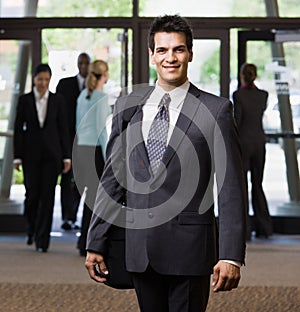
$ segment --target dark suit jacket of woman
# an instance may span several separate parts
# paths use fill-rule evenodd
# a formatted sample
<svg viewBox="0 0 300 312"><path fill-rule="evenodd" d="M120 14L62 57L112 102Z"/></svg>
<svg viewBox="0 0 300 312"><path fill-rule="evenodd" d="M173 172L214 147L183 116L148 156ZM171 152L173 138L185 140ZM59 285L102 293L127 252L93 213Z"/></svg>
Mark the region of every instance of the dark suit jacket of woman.
<svg viewBox="0 0 300 312"><path fill-rule="evenodd" d="M241 88L233 93L234 110L234 114L237 125L241 139L242 143L246 144L252 143L256 144L258 142L265 142L265 136L262 123L263 115L267 105L268 92L257 88Z"/></svg>
<svg viewBox="0 0 300 312"><path fill-rule="evenodd" d="M20 96L17 108L14 131L14 158L23 160L21 162L48 160L56 162L57 168L61 169L63 164L63 159L70 158L71 154L66 119L64 108L64 101L63 96L49 92L46 118L42 129L40 126L37 113L34 93L31 92Z"/></svg>

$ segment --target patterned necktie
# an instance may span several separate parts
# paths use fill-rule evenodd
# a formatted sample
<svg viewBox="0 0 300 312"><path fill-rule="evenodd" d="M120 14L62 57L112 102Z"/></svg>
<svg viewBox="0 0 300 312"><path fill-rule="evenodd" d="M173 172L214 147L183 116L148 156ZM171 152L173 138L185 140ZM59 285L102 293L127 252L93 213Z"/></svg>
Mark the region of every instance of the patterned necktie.
<svg viewBox="0 0 300 312"><path fill-rule="evenodd" d="M159 105L159 110L152 123L149 132L147 140L147 150L150 163L153 174L155 174L159 166L161 160L166 149L169 125L169 111L168 106L171 100L171 98L167 92L162 98Z"/></svg>

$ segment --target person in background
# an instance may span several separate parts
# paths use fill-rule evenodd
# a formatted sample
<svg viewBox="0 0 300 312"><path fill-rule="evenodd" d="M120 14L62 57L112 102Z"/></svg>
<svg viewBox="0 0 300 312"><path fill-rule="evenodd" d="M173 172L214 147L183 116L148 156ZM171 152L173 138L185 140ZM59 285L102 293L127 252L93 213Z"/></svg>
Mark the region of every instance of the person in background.
<svg viewBox="0 0 300 312"><path fill-rule="evenodd" d="M86 82L86 88L80 94L77 100L76 119L76 127L77 131L76 136L77 142L77 146L73 169L76 185L82 195L86 188L81 227L81 234L78 240L77 247L81 256L86 256L86 238L97 189L103 169L106 150L107 139L106 122L107 118L111 113L111 109L108 103L108 98L107 94L103 92L103 88L109 78L108 65L104 60L94 60L89 67L89 71Z"/></svg>
<svg viewBox="0 0 300 312"><path fill-rule="evenodd" d="M80 53L77 59L77 64L79 72L76 76L69 77L61 79L57 85L56 92L62 94L65 100L67 114L68 126L71 147L74 142L74 150L76 147L76 143L74 141L76 130L76 109L77 99L81 91L85 86L85 82L88 72L88 67L90 63L90 56L86 53ZM77 222L77 215L81 197L74 182L73 171L71 170L61 175L61 210L62 224L61 226L64 230L79 229Z"/></svg>
<svg viewBox="0 0 300 312"><path fill-rule="evenodd" d="M148 44L151 63L156 66L158 78L155 86L135 86L134 91L126 97L121 97L116 101L111 133L107 149L107 160L98 190L88 234L86 267L91 278L97 282L104 283L109 273L106 264L107 249L112 227L120 221L118 212L123 211L126 216L125 224L126 238L125 252L126 268L131 274L141 312L187 311L194 312L206 311L210 290L211 273L214 292L231 290L237 287L240 279L240 266L244 263L245 251L245 237L246 199L240 147L232 112L232 103L228 100L200 90L187 79L188 65L193 59L193 37L191 28L185 19L177 15L166 15L154 19L149 31ZM218 194L218 231L214 212L213 183L216 174ZM135 103L137 108L130 118L127 112L132 108ZM97 267L106 275L97 274ZM124 123L128 122L125 134Z"/></svg>
<svg viewBox="0 0 300 312"><path fill-rule="evenodd" d="M66 120L64 99L61 95L52 93L48 90L51 77L51 69L48 64L39 64L34 71L33 79L34 85L33 90L29 93L20 96L18 101L16 117L14 127L14 166L19 171L22 164L24 176L24 183L26 192L24 205L25 207L24 212L27 224L27 244L32 245L34 241L37 252L47 252L50 242L50 233L52 225L53 214L55 195L55 189L59 173L67 173L71 167L71 151L69 135Z"/></svg>
<svg viewBox="0 0 300 312"><path fill-rule="evenodd" d="M248 179L247 175L250 171L251 185L251 195L253 214L253 226L257 237L267 237L272 235L272 221L269 212L267 202L262 185L265 161L265 144L266 140L262 124L263 116L265 110L267 106L268 92L257 87L254 82L257 77L257 68L255 64L242 64L240 71L241 87L233 93L234 111L234 116L239 131L242 148L242 156L246 182L248 186ZM248 222L247 239L250 240L252 227L249 215L249 199L248 202Z"/></svg>

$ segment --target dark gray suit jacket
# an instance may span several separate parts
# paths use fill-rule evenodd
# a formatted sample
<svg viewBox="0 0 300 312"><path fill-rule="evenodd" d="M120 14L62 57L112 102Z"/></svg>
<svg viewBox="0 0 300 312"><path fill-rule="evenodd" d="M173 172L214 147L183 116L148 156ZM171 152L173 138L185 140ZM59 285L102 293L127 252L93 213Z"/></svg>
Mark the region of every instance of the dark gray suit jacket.
<svg viewBox="0 0 300 312"><path fill-rule="evenodd" d="M62 94L65 100L65 107L67 118L69 130L69 135L71 142L71 146L73 143L73 141L75 137L76 131L76 113L77 99L80 93L77 76L71 76L73 77L69 77L61 79L58 84L56 90L56 92Z"/></svg>
<svg viewBox="0 0 300 312"><path fill-rule="evenodd" d="M212 273L212 269L218 258L244 262L245 252L245 191L238 137L232 114L232 105L229 100L201 91L191 84L165 154L162 161L164 165L159 168L157 174L153 176L149 167L149 162L141 131L142 107L154 87L146 87L133 92L128 98L120 98L116 103L111 134L107 149L108 157L97 196L88 236L87 250L105 255L109 236L112 223L126 227L126 261L127 269L132 272L144 272L149 264L159 273L178 275L206 275ZM213 183L215 171L218 186L219 236L214 215L213 194ZM119 211L125 212L126 217L123 223ZM132 106L138 105L132 117ZM128 118L130 121L125 132Z"/></svg>

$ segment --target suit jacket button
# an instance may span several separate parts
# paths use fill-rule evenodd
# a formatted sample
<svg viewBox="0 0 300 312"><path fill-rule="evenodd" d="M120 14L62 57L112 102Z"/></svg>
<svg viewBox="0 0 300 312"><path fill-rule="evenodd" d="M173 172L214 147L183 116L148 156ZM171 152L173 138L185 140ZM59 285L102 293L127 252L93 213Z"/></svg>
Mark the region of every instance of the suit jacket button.
<svg viewBox="0 0 300 312"><path fill-rule="evenodd" d="M148 215L148 216L151 220L154 216L153 213L149 212Z"/></svg>

